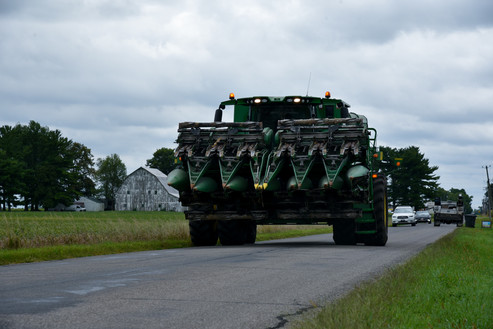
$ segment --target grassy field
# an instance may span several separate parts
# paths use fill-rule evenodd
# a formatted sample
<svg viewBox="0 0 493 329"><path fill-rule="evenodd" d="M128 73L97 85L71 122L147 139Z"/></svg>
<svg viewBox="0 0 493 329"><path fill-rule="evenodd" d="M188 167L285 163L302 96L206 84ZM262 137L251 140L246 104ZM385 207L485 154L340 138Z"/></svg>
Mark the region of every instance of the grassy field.
<svg viewBox="0 0 493 329"><path fill-rule="evenodd" d="M365 283L338 301L316 309L314 313L291 327L296 329L363 328L434 328L493 328L493 229L481 229L481 218L477 218L476 228L462 227L426 248L423 252L405 264L390 271L376 281Z"/></svg>
<svg viewBox="0 0 493 329"><path fill-rule="evenodd" d="M191 247L188 225L183 213L163 212L37 212L12 211L14 212L0 212L0 265L88 256L125 252L186 247ZM328 226L259 226L258 230L257 241L305 235L327 233L332 231Z"/></svg>

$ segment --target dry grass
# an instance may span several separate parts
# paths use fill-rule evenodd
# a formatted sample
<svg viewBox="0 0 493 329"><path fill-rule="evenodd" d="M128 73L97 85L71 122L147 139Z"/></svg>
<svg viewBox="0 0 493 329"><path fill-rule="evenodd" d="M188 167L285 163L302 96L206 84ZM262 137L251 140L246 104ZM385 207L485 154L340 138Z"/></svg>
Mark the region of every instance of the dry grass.
<svg viewBox="0 0 493 329"><path fill-rule="evenodd" d="M98 212L94 213L40 212L22 212L0 212L0 265L50 260L138 251L188 247L193 246L190 240L188 223L183 213L163 212ZM328 233L329 227L303 226L259 226L258 241L276 239L306 235Z"/></svg>
<svg viewBox="0 0 493 329"><path fill-rule="evenodd" d="M182 213L152 212L144 212L140 213L128 212L82 213L56 213L50 212L36 213L13 212L0 214L0 249L38 248L48 246L80 244L94 244L106 242L144 241L159 240L184 240L189 239L188 224Z"/></svg>
<svg viewBox="0 0 493 329"><path fill-rule="evenodd" d="M184 217L183 213L165 212L98 212L94 213L88 212L83 213L67 212L2 212L0 216L0 249L38 248L47 246L70 245L86 245L110 242L149 241L190 240L188 222ZM258 235L263 239L288 237L301 231L309 232L314 235L317 230L329 230L326 225L271 225L267 226L258 226Z"/></svg>

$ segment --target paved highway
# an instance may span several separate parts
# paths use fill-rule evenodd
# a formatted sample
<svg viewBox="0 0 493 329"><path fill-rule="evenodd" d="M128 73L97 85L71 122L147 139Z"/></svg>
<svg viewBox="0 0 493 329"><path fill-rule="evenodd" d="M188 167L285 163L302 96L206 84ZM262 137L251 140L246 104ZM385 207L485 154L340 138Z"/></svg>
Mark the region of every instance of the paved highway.
<svg viewBox="0 0 493 329"><path fill-rule="evenodd" d="M207 247L141 252L27 264L0 266L0 328L236 328L285 328L293 317L325 301L332 300L352 289L358 283L381 274L384 270L404 261L417 253L427 245L455 229L452 225L433 226L428 224L419 224L415 227L407 226L389 228L389 240L386 247L338 246L333 244L331 234L264 242L248 246L226 247Z"/></svg>

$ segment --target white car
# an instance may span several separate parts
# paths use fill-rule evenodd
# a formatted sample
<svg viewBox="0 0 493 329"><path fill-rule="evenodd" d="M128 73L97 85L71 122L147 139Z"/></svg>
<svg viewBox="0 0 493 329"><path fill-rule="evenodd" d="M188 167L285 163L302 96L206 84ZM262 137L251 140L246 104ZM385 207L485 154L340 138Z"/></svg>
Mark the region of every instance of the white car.
<svg viewBox="0 0 493 329"><path fill-rule="evenodd" d="M399 206L397 207L396 207L393 214L392 215L392 226L394 227L401 224L410 224L415 227L416 223L415 212L411 206Z"/></svg>

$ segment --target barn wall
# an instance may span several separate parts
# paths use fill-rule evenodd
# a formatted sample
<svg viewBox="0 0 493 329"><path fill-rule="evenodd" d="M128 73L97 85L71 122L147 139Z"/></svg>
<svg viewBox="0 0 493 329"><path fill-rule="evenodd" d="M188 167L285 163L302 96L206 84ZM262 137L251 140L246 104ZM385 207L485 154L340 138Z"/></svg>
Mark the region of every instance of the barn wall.
<svg viewBox="0 0 493 329"><path fill-rule="evenodd" d="M178 198L168 193L166 190L156 177L143 168L140 168L126 178L123 184L117 192L115 209L120 211L124 210L147 211L158 211L162 210L167 211L182 211L182 208Z"/></svg>

